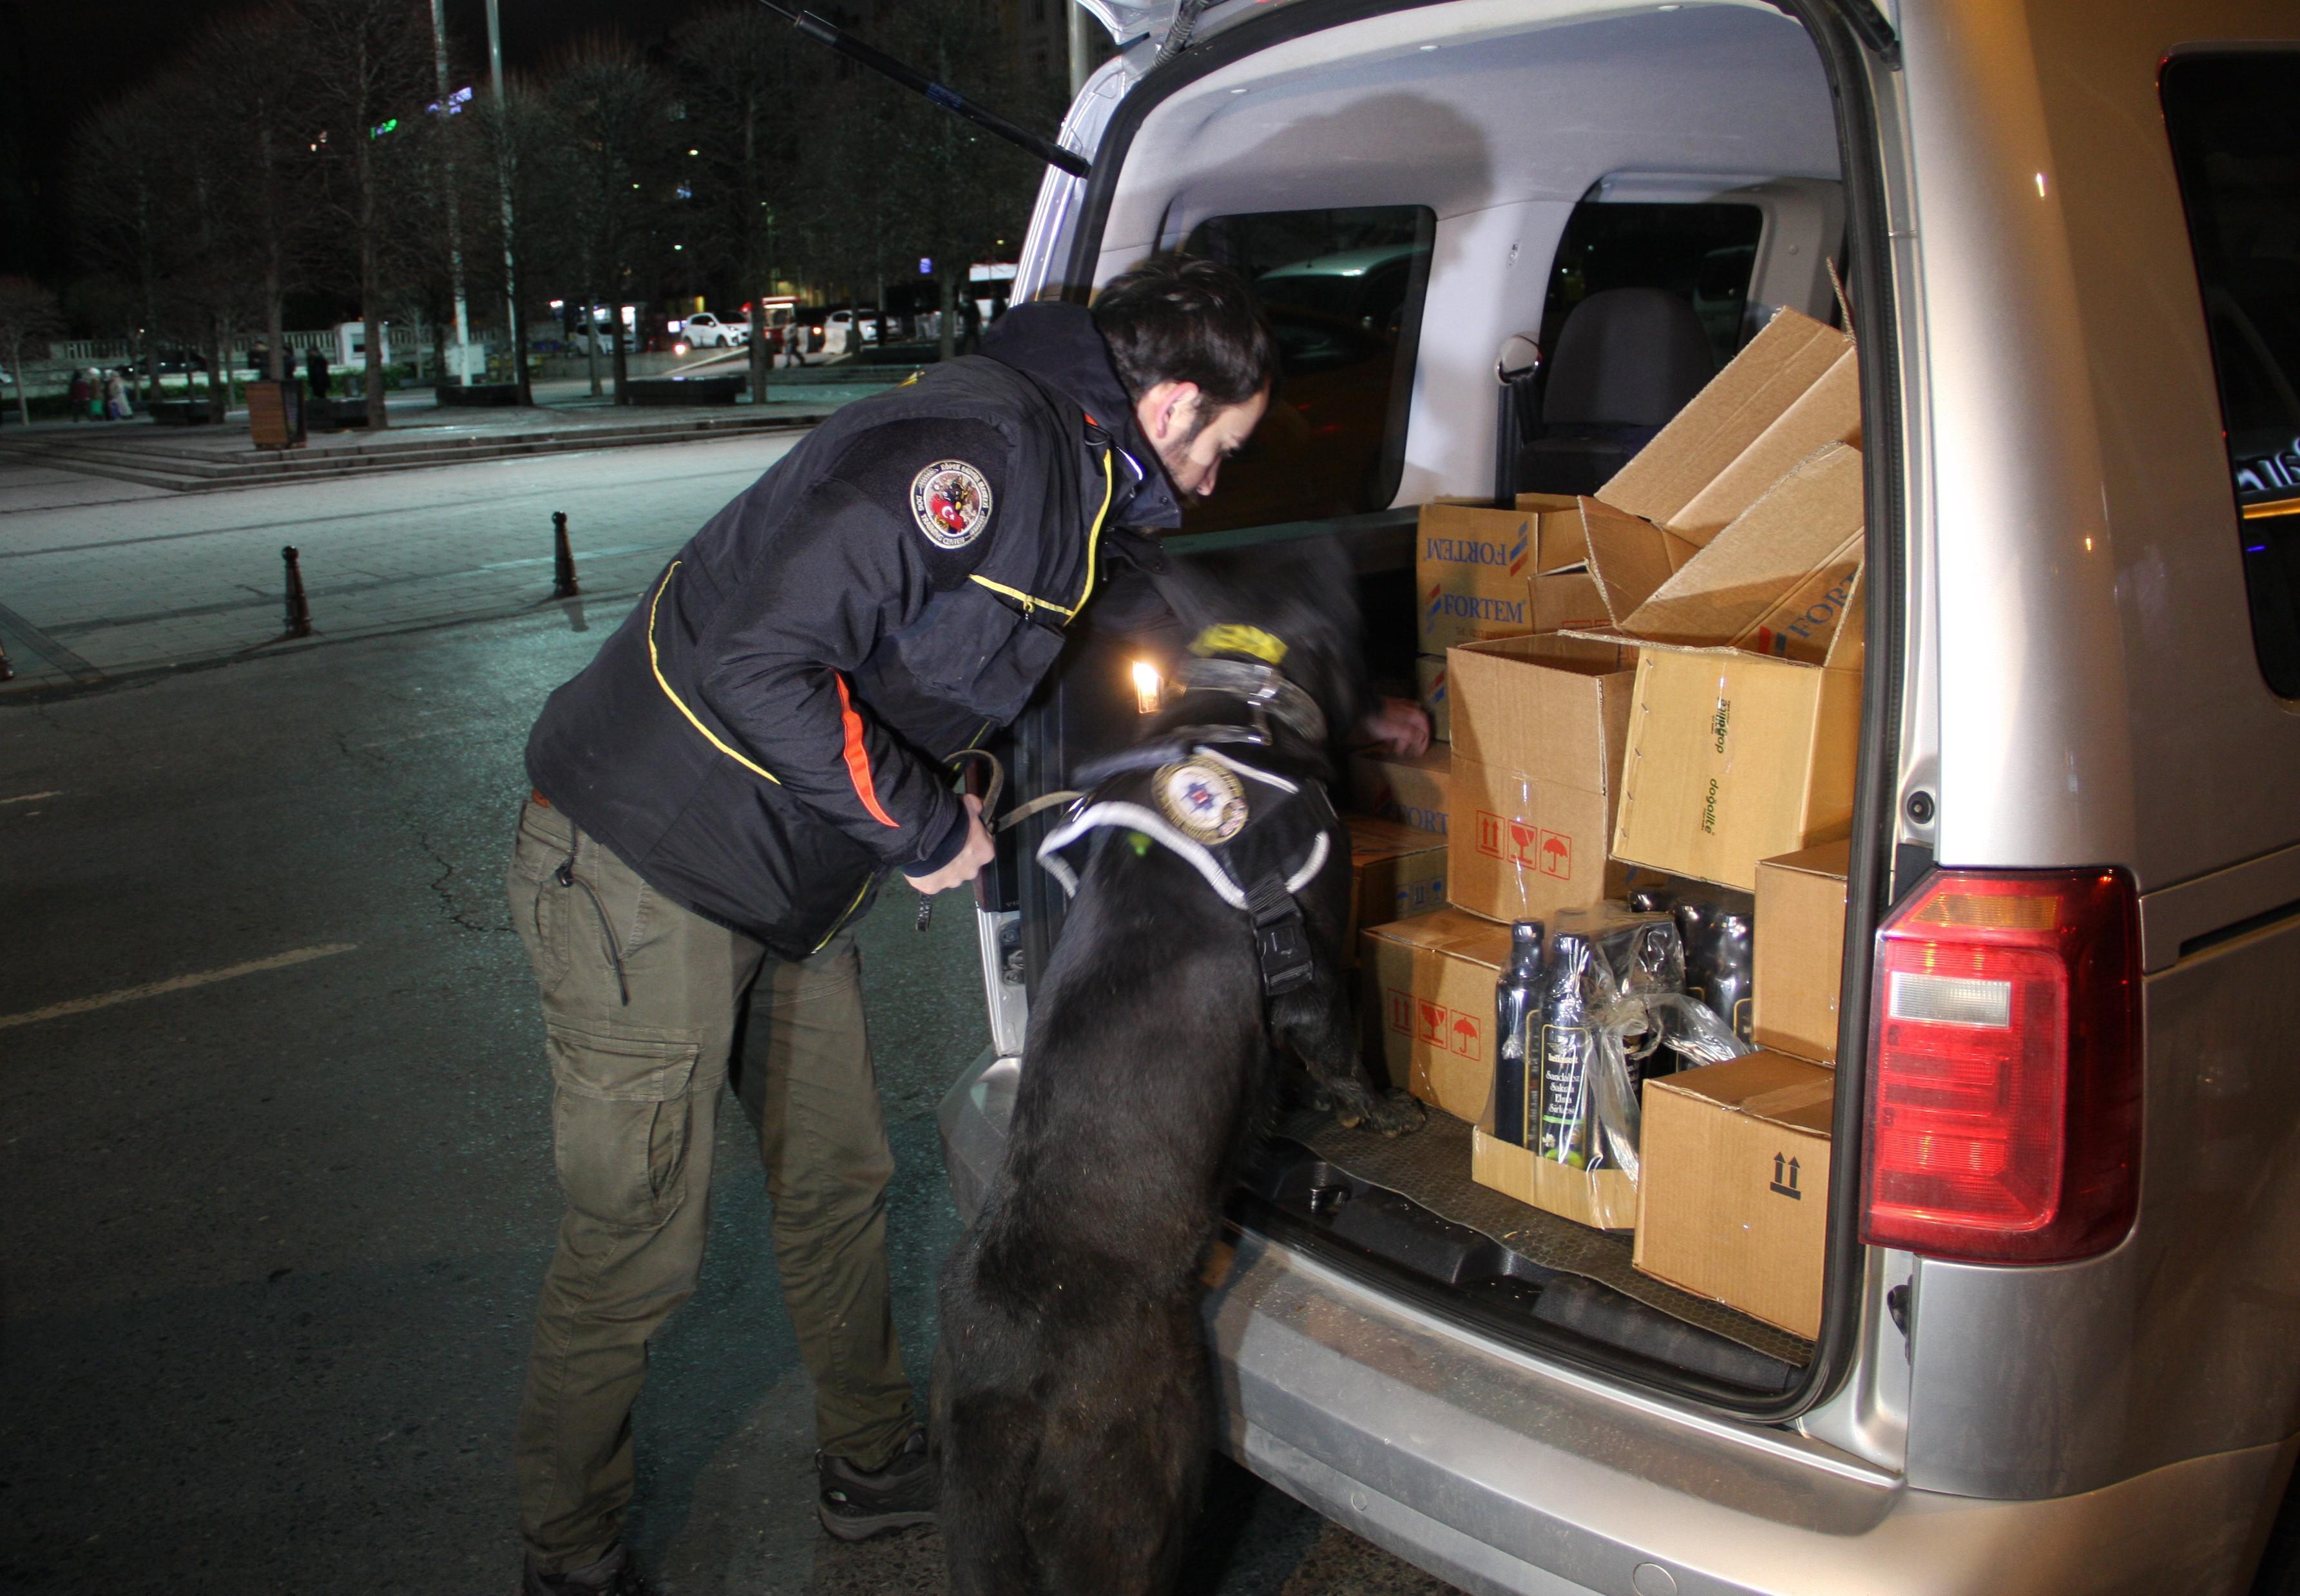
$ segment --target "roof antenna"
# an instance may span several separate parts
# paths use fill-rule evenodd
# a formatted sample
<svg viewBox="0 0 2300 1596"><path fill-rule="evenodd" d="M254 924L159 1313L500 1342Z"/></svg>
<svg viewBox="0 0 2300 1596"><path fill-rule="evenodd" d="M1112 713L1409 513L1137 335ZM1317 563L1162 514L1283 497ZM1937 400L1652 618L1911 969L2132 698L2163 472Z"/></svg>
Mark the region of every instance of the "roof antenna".
<svg viewBox="0 0 2300 1596"><path fill-rule="evenodd" d="M809 11L794 11L771 0L758 0L762 7L791 21L798 30L854 61L927 97L932 103L959 115L1071 176L1086 178L1092 169L1088 158L1032 133L993 112L971 103L954 90L929 79L911 67L849 36L829 21Z"/></svg>

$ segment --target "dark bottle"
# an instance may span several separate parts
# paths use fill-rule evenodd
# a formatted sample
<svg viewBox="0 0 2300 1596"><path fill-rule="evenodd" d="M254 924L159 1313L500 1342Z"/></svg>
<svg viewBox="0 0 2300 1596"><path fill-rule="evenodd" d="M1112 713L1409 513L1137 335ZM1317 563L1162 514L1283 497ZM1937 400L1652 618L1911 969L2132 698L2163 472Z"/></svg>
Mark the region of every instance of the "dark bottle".
<svg viewBox="0 0 2300 1596"><path fill-rule="evenodd" d="M1496 1138L1515 1145L1526 1145L1528 1070L1529 1053L1536 1049L1542 1003L1543 924L1536 919L1512 922L1510 958L1497 982L1496 992L1496 1062L1494 1086L1494 1125Z"/></svg>
<svg viewBox="0 0 2300 1596"><path fill-rule="evenodd" d="M1745 1043L1752 1042L1754 916L1726 907L1715 914L1711 932L1709 960L1709 1005Z"/></svg>
<svg viewBox="0 0 2300 1596"><path fill-rule="evenodd" d="M1596 1168L1606 1163L1593 1134L1596 1125L1589 1083L1592 1040L1589 1020L1595 992L1595 948L1584 935L1561 933L1555 939L1549 963L1541 1012L1541 1072L1538 1125L1528 1123L1528 1146L1540 1156L1576 1168ZM1530 1122L1536 1106L1529 1102L1528 1114Z"/></svg>
<svg viewBox="0 0 2300 1596"><path fill-rule="evenodd" d="M1668 896L1668 907L1675 920L1684 951L1686 993L1707 1006L1746 1041L1749 1038L1749 1002L1753 990L1754 904L1748 895L1720 889L1714 897Z"/></svg>

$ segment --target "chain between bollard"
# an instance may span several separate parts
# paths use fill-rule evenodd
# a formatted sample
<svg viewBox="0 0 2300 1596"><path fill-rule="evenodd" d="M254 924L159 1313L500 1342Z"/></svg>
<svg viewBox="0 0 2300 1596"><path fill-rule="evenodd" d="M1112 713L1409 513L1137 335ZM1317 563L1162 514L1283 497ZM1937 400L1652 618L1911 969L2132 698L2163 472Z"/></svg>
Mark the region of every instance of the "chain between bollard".
<svg viewBox="0 0 2300 1596"><path fill-rule="evenodd" d="M299 567L299 551L293 545L287 545L281 550L286 573L285 620L285 636L293 638L308 637L312 630L310 608Z"/></svg>
<svg viewBox="0 0 2300 1596"><path fill-rule="evenodd" d="M552 518L554 533L554 599L563 599L579 596L579 589L568 531L568 517L564 511L554 511Z"/></svg>

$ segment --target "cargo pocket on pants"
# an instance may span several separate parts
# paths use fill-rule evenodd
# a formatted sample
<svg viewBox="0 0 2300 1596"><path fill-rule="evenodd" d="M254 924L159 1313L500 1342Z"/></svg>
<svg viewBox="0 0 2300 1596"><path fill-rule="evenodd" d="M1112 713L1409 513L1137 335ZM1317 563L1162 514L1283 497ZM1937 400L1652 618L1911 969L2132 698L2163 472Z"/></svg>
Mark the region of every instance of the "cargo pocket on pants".
<svg viewBox="0 0 2300 1596"><path fill-rule="evenodd" d="M626 1229L656 1229L676 1213L685 1198L693 1079L700 1046L658 1031L547 1017L546 1044L554 1082L554 1151L560 1182L570 1206L601 1223Z"/></svg>

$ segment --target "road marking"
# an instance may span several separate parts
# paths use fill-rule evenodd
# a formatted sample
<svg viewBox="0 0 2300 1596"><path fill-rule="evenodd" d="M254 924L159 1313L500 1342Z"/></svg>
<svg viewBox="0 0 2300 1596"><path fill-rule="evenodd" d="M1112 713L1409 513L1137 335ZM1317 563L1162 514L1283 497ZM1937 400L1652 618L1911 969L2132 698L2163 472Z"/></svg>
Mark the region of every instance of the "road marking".
<svg viewBox="0 0 2300 1596"><path fill-rule="evenodd" d="M61 790L51 790L16 796L0 800L0 807L14 804L36 802L45 799L62 795Z"/></svg>
<svg viewBox="0 0 2300 1596"><path fill-rule="evenodd" d="M221 968L195 973L0 1018L0 1030L83 1013L126 1002L178 992L249 975L288 967L354 951L357 943L328 943L296 950Z"/></svg>

